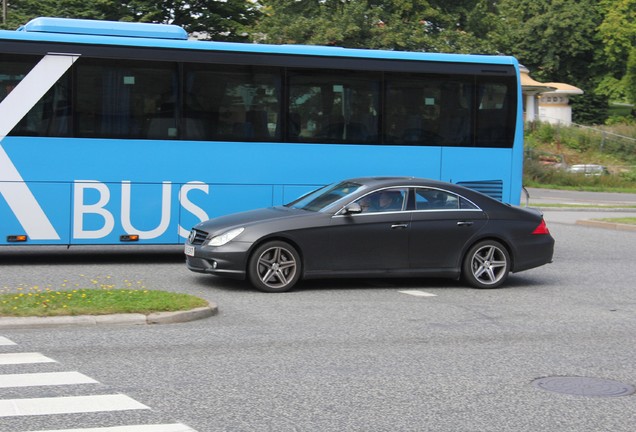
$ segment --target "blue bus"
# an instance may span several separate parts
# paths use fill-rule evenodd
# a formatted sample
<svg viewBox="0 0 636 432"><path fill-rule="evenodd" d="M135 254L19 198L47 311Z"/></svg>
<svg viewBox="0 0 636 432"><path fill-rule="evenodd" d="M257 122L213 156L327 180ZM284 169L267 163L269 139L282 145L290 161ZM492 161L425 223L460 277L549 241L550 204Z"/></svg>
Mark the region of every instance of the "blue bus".
<svg viewBox="0 0 636 432"><path fill-rule="evenodd" d="M312 46L245 44L189 40L183 28L171 25L48 18L37 18L15 31L0 31L0 244L55 245L109 244L183 244L192 226L205 219L232 212L285 203L314 188L344 178L363 176L418 176L467 185L513 205L519 204L522 172L522 113L518 63L513 57L422 53Z"/></svg>

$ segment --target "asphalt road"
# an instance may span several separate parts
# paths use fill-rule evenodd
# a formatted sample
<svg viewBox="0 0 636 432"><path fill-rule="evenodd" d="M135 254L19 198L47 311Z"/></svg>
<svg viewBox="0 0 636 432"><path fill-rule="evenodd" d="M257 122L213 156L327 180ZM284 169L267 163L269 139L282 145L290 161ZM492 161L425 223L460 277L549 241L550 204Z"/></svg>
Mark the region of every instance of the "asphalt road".
<svg viewBox="0 0 636 432"><path fill-rule="evenodd" d="M636 423L636 396L596 397L570 395L543 390L532 383L538 378L570 376L609 379L628 385L636 385L636 296L633 267L636 233L611 231L574 225L565 221L550 222L551 211L545 215L557 243L554 264L511 276L507 287L495 290L475 290L453 281L436 280L314 281L301 284L295 292L263 295L242 283L198 275L185 270L180 252L170 248L150 253L128 252L106 253L87 249L2 255L0 289L39 286L58 288L107 284L188 292L216 302L220 313L208 319L182 324L156 326L84 327L3 330L0 336L0 359L3 354L38 353L56 362L0 365L0 385L4 376L48 372L79 372L96 382L79 384L0 388L0 431L85 430L90 427L125 426L128 432L137 424L186 425L199 432L240 431L633 431ZM112 396L126 397L147 407L121 410L81 413L3 416L1 408L18 400L37 398L39 407L58 397ZM435 296L417 296L400 292L410 289ZM83 399L66 399L71 407ZM2 345L3 337L17 345Z"/></svg>

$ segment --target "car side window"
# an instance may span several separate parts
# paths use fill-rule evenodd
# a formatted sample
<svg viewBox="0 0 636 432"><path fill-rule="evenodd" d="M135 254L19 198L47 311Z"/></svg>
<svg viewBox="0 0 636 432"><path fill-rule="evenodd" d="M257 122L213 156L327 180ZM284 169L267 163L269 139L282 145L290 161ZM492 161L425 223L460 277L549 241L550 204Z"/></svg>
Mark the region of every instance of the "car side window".
<svg viewBox="0 0 636 432"><path fill-rule="evenodd" d="M473 210L479 210L479 206L478 208L476 205L464 198L460 197L460 208L466 210L466 209Z"/></svg>
<svg viewBox="0 0 636 432"><path fill-rule="evenodd" d="M448 192L436 189L422 188L417 188L415 196L415 202L416 210L431 210L454 209L460 209L459 205L460 201L458 196Z"/></svg>
<svg viewBox="0 0 636 432"><path fill-rule="evenodd" d="M362 209L362 213L371 213L388 212L403 211L405 207L407 194L407 188L393 188L383 190L369 194L356 201Z"/></svg>

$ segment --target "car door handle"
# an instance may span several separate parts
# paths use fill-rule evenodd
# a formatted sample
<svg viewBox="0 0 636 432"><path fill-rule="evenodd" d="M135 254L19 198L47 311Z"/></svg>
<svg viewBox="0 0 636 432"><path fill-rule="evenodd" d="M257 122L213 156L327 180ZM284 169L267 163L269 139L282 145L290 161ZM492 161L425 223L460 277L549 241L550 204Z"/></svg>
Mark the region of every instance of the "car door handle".
<svg viewBox="0 0 636 432"><path fill-rule="evenodd" d="M404 229L408 228L408 224L393 224L392 226L391 224L391 229Z"/></svg>
<svg viewBox="0 0 636 432"><path fill-rule="evenodd" d="M472 221L458 221L457 224L457 226L472 226L474 222Z"/></svg>

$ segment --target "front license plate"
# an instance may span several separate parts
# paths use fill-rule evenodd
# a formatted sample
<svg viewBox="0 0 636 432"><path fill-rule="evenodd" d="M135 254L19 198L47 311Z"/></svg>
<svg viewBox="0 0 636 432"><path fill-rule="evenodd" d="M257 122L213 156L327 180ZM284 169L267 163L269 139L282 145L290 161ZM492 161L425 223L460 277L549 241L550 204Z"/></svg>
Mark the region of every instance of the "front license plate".
<svg viewBox="0 0 636 432"><path fill-rule="evenodd" d="M195 254L195 246L185 245L185 251L184 249L185 255L190 256L194 256Z"/></svg>

